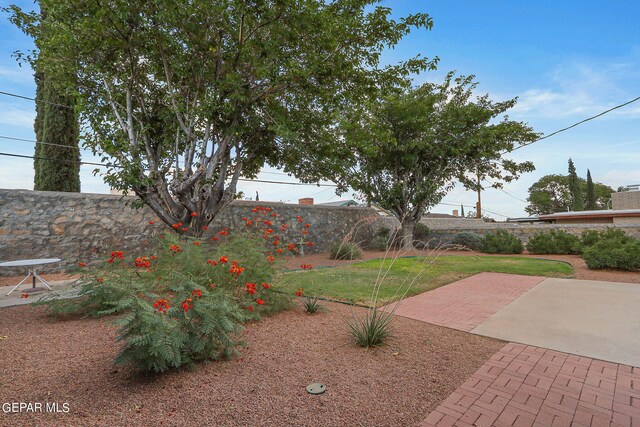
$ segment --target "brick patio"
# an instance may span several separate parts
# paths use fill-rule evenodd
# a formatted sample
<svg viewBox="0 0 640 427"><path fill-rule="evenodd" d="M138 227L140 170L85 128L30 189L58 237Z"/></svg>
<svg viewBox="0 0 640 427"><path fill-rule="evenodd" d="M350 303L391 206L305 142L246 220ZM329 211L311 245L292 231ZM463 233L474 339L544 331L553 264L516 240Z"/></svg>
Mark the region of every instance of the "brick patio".
<svg viewBox="0 0 640 427"><path fill-rule="evenodd" d="M556 426L640 426L640 368L632 367L520 344L509 343L493 356L421 423L419 427L444 426L537 426L541 427Z"/></svg>
<svg viewBox="0 0 640 427"><path fill-rule="evenodd" d="M394 314L434 324L469 332L503 307L509 304L545 279L544 277L494 273L480 273L428 292L404 299Z"/></svg>

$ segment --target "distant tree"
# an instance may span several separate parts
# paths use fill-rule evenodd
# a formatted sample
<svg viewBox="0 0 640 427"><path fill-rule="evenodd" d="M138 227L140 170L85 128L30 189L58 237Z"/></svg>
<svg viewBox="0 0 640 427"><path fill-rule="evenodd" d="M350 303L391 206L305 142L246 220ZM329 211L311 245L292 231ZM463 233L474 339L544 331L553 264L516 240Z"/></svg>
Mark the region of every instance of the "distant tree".
<svg viewBox="0 0 640 427"><path fill-rule="evenodd" d="M585 206L587 210L593 210L597 209L595 191L594 184L591 176L589 168L587 171L586 190L586 206Z"/></svg>
<svg viewBox="0 0 640 427"><path fill-rule="evenodd" d="M461 217L465 217L464 205L461 205Z"/></svg>
<svg viewBox="0 0 640 427"><path fill-rule="evenodd" d="M630 190L626 187L624 186L619 186L616 191L617 192L623 192L628 191Z"/></svg>
<svg viewBox="0 0 640 427"><path fill-rule="evenodd" d="M346 145L353 146L357 168L343 168L343 180L361 194L362 198L391 211L401 223L401 236L405 249L412 248L413 230L425 211L440 202L458 180L467 188L477 189L477 172L498 181L515 179L523 172L533 170L531 162L519 163L503 158L503 154L512 150L517 145L534 140L538 135L524 123L497 118L516 103L515 99L502 102L493 102L485 95L476 98L473 93L477 85L472 76L454 78L454 74L450 72L442 83L426 83L420 87L398 90L378 99L373 99L361 109L352 109L344 118L341 127Z"/></svg>
<svg viewBox="0 0 640 427"><path fill-rule="evenodd" d="M528 214L533 215L541 215L559 212L565 212L571 208L571 199L569 189L569 176L555 174L543 176L529 188L529 196L527 200L529 204L525 209ZM596 209L606 209L611 197L611 193L615 191L610 186L595 182L594 189L596 204ZM578 183L581 193L586 195L586 180L578 177Z"/></svg>
<svg viewBox="0 0 640 427"><path fill-rule="evenodd" d="M570 200L570 211L584 211L584 200L579 184L579 179L576 172L575 166L571 158L568 161L568 175L569 181L568 185Z"/></svg>

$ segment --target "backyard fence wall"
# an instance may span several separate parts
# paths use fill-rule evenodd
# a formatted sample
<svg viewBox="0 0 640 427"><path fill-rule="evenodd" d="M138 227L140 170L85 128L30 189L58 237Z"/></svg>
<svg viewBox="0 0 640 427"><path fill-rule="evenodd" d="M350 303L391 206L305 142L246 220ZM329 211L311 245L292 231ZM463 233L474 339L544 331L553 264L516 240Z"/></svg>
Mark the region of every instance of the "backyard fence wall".
<svg viewBox="0 0 640 427"><path fill-rule="evenodd" d="M153 236L161 231L174 232L160 221L154 225L149 225L149 220L156 220L156 215L148 208L133 209L128 204L136 198L113 195L28 191L0 189L0 261L34 258L61 258L64 262L47 268L48 272L60 271L81 261L90 263L105 259L112 250L120 250L139 255L148 255L156 240ZM316 205L293 205L280 203L235 201L224 209L211 225L209 235L213 235L223 227L238 228L243 225L241 218L252 216L251 209L256 206L270 206L278 212L283 221L292 222L298 214L311 225L308 237L315 245L310 251L325 251L330 245L355 231L353 241L367 240L381 224L379 216L373 209L356 207L331 207ZM3 268L0 272L2 276L22 274L22 269Z"/></svg>

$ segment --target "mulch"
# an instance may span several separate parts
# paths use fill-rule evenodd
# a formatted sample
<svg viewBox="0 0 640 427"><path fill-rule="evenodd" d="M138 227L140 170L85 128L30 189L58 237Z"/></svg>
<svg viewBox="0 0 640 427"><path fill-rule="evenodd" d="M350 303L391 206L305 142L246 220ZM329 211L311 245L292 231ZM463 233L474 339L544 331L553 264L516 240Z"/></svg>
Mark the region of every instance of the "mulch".
<svg viewBox="0 0 640 427"><path fill-rule="evenodd" d="M128 368L112 365L119 346L114 344L115 328L111 319L75 319L54 322L41 307L22 306L2 309L0 320L0 356L3 366L0 378L0 402L46 402L69 403L69 413L0 413L0 426L60 425L70 426L167 425L192 426L410 426L420 422L504 344L499 341L398 317L394 323L394 338L386 345L371 350L354 346L348 335L347 319L354 314L362 315L366 310L325 302L327 311L308 316L299 308L248 325L245 332L247 347L242 349L242 357L229 361L202 363L193 371L184 370L153 377L140 375ZM304 388L314 381L327 385L323 395L309 395Z"/></svg>

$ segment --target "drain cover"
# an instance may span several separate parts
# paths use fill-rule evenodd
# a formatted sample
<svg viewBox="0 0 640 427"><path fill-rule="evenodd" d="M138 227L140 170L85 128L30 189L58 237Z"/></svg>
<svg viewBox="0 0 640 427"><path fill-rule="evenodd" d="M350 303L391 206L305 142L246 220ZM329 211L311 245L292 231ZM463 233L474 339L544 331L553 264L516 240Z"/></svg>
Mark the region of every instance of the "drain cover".
<svg viewBox="0 0 640 427"><path fill-rule="evenodd" d="M327 387L323 384L319 383L311 383L313 384L309 384L306 388L307 392L311 394L321 394L325 392L326 388Z"/></svg>

